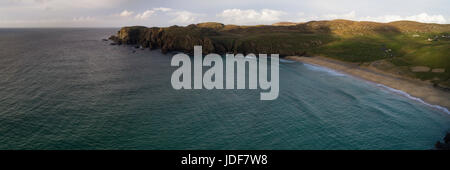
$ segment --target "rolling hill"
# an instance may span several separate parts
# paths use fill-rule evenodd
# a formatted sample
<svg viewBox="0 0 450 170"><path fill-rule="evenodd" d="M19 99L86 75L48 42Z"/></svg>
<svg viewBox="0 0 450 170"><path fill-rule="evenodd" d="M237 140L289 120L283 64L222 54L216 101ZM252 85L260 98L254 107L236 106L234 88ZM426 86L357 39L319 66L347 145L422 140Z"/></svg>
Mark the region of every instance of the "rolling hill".
<svg viewBox="0 0 450 170"><path fill-rule="evenodd" d="M319 55L344 61L358 63L364 65L373 65L387 71L433 82L435 85L446 88L450 87L450 24L432 24L409 21L399 21L387 23L366 22L366 21L333 20L331 21L312 21L304 23L297 23L283 22L272 25L241 26L237 25L225 25L220 23L212 22L193 24L184 27L180 26L174 26L162 28L156 27L148 28L139 26L125 27L120 30L117 35L110 38L118 44L131 44L152 49L160 48L162 52L177 51L192 53L194 45L202 45L205 54L213 52L222 54L229 53L263 53L270 54L275 53L285 56L297 55L306 56L314 56Z"/></svg>

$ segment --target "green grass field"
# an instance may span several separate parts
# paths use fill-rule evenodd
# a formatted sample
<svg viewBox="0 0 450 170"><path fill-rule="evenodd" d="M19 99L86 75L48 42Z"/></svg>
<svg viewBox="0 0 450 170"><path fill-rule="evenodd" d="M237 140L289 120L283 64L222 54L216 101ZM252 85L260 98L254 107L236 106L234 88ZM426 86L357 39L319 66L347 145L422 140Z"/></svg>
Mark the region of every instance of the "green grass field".
<svg viewBox="0 0 450 170"><path fill-rule="evenodd" d="M431 69L438 68L446 69L444 73L424 72L411 72L411 75L424 80L433 80L434 82L448 84L450 77L450 25L428 24L406 21L389 23L359 22L340 20L332 21L320 21L301 24L294 26L265 26L243 27L235 26L225 29L227 26L221 27L214 24L208 25L219 30L219 34L210 37L215 41L226 45L228 49L236 49L237 52L279 53L281 55L297 55L301 54L310 55L320 55L344 61L360 63L381 60L385 60L391 62L394 66L404 67L425 66ZM431 38L432 41L427 40Z"/></svg>
<svg viewBox="0 0 450 170"><path fill-rule="evenodd" d="M206 45L210 51L220 53L254 53L277 54L281 56L297 55L310 56L318 55L355 63L365 64L376 61L384 61L376 63L384 63L388 62L390 67L396 67L391 70L400 71L406 75L426 80L431 80L437 84L450 85L450 24L430 24L407 21L400 21L388 23L362 22L343 20L333 20L331 21L313 21L304 23L274 26L270 25L245 26L229 25L211 22L207 23L193 24L185 27L175 26L164 28L152 28L154 34L144 31L142 27L124 28L138 31L124 31L123 37L118 38L136 41L134 37L147 37L139 40L143 42L150 41L156 46L169 50L180 50L191 51L194 45ZM429 72L411 72L412 68L418 66L431 68Z"/></svg>

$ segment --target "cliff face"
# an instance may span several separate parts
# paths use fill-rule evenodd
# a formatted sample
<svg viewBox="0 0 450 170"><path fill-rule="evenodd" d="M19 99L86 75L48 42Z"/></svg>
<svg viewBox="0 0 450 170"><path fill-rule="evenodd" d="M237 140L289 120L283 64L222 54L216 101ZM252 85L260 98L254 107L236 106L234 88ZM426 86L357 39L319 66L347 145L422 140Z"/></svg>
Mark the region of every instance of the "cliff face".
<svg viewBox="0 0 450 170"><path fill-rule="evenodd" d="M199 45L203 46L203 53L208 53L215 52L214 44L213 44L212 40L204 35L204 29L197 27L182 27L174 26L166 28L161 28L155 27L149 28L136 26L134 27L125 27L119 30L117 36L111 36L110 39L114 41L118 44L122 44L137 45L146 48L155 49L159 48L164 53L171 51L181 51L187 53L193 53L193 49L195 45Z"/></svg>
<svg viewBox="0 0 450 170"><path fill-rule="evenodd" d="M282 55L305 55L305 48L323 44L321 40L312 40L293 42L285 32L290 30L296 32L311 32L298 27L286 28L274 28L261 26L256 28L230 25L225 25L218 23L200 23L200 24L185 26L187 27L174 26L162 28L156 27L149 28L138 26L121 28L116 35L109 37L118 45L124 44L140 46L144 48L157 49L161 49L161 52L166 53L170 51L179 51L192 54L195 45L202 45L204 54L211 53L217 53L221 54L230 53L241 53L245 54L252 53L263 53L267 54L276 53ZM262 41L257 37L265 35L265 32L273 32L271 31L279 32L284 35L279 35L277 40L270 37L263 37ZM294 50L290 50L299 45L304 46ZM285 42L281 41L285 37L289 39ZM296 43L298 45L291 45Z"/></svg>
<svg viewBox="0 0 450 170"><path fill-rule="evenodd" d="M278 26L270 25L248 26L226 25L220 23L210 22L190 25L185 27L175 26L161 28L157 27L150 28L139 26L129 27L125 27L119 30L117 35L110 37L118 44L127 44L141 46L145 48L156 49L160 49L164 53L171 51L179 51L187 53L193 53L193 46L198 45L203 46L203 53L209 53L213 52L221 54L228 53L241 53L246 54L250 53L277 54L281 56L298 55L323 55L331 57L339 57L344 60L351 61L372 61L386 58L385 49L395 48L397 43L412 43L419 44L423 42L432 35L450 32L450 25L428 24L406 21L402 21L389 23L359 22L344 20L335 20L331 21L313 21L305 23L291 23L288 25ZM403 37L419 36L424 40L418 39L411 41ZM392 49L399 54L405 54L403 49ZM353 48L360 45L358 49ZM391 43L393 46L389 47Z"/></svg>
<svg viewBox="0 0 450 170"><path fill-rule="evenodd" d="M388 23L360 22L345 20L334 20L332 21L314 21L303 23L284 23L272 25L243 26L222 24L213 22L194 24L188 26L155 27L150 28L138 26L121 28L119 32L110 39L116 42L110 44L128 44L151 49L159 49L164 53L171 51L180 51L185 53L192 54L195 45L201 45L204 54L211 53L223 54L228 53L241 53L245 55L250 53L259 54L278 54L282 57L296 55L300 56L317 55L329 57L345 61L362 63L383 60L390 63L413 77L431 81L437 85L447 87L450 83L450 28L450 24L430 24L407 21L400 21ZM440 72L408 72L409 68L417 66L425 66L432 69L445 70Z"/></svg>

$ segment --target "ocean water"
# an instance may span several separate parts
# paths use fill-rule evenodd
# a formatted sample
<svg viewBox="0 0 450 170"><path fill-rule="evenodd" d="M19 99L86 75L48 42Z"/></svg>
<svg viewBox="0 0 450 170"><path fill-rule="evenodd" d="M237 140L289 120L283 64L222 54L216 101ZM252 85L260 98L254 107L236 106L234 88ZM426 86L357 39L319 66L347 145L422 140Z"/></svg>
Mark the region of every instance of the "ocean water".
<svg viewBox="0 0 450 170"><path fill-rule="evenodd" d="M175 68L170 67L171 54L164 55L156 50L135 50L128 46L112 46L101 40L115 33L118 29L79 29L0 29L0 149L432 149L436 141L442 139L446 131L450 129L450 115L440 108L431 106L394 90L327 69L297 62L281 61L280 66L280 93L278 100L268 101L259 101L260 90L175 90L171 87L170 78Z"/></svg>

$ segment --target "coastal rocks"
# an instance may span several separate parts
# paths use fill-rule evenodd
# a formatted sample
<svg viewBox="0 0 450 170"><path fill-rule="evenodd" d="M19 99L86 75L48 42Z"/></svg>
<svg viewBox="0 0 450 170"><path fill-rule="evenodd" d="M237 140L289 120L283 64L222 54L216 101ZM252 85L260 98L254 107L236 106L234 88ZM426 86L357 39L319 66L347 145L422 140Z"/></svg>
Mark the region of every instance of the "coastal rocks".
<svg viewBox="0 0 450 170"><path fill-rule="evenodd" d="M270 42L270 38L263 41L256 41L251 39L247 39L246 36L225 36L230 33L235 34L235 32L241 34L254 34L253 31L259 32L262 31L273 31L270 29L279 29L272 27L244 30L239 27L232 27L218 23L209 22L209 23L192 24L186 27L174 26L161 28L157 27L148 28L139 26L129 27L125 27L119 30L117 34L108 38L118 45L125 44L152 49L160 49L162 53L167 53L171 51L176 51L189 54L193 54L194 46L198 45L202 45L203 54L214 53L222 54L231 53L235 54L240 53L246 55L250 53L259 54L278 54L281 56L298 55L302 56L306 55L307 50L325 44L324 40L306 40L301 43L294 43L282 41L278 41ZM285 29L298 29L294 28L282 28Z"/></svg>
<svg viewBox="0 0 450 170"><path fill-rule="evenodd" d="M119 40L117 36L113 35L111 36L107 39L114 41L118 41Z"/></svg>
<svg viewBox="0 0 450 170"><path fill-rule="evenodd" d="M134 27L125 27L119 30L121 31L118 32L118 36L117 38L125 44L137 44L140 39L144 34L146 29L147 29L146 27L136 26Z"/></svg>
<svg viewBox="0 0 450 170"><path fill-rule="evenodd" d="M215 52L215 47L211 39L203 35L206 32L214 32L207 28L203 28L195 26L183 27L175 26L164 28L152 27L154 28L138 27L125 27L118 31L117 36L111 36L110 39L119 44L123 43L124 44L134 45L135 47L142 48L147 48L154 49L159 48L162 53L166 53L170 51L179 51L187 53L193 53L193 47L196 45L203 45L203 53L208 53Z"/></svg>
<svg viewBox="0 0 450 170"><path fill-rule="evenodd" d="M442 143L441 141L437 141L436 145L435 143L435 148L439 150L450 150L450 133L448 132L447 132L445 137L444 138L444 142Z"/></svg>
<svg viewBox="0 0 450 170"><path fill-rule="evenodd" d="M401 58L404 54L388 48L379 41L365 41L371 39L372 35L382 38L387 37L393 34L422 35L422 32L439 32L448 31L450 27L446 26L438 26L412 22L394 22L390 23L356 22L344 20L335 20L331 21L314 21L303 23L292 23L284 22L271 25L242 26L234 25L225 25L221 23L210 22L195 24L191 24L187 26L153 27L149 28L140 26L125 27L120 29L115 36L109 38L118 45L125 44L142 46L143 48L158 49L165 53L172 51L182 52L192 54L194 45L199 45L203 46L203 53L210 53L212 52L220 54L233 53L239 53L246 54L250 53L259 54L257 53L266 54L278 53L281 57L285 56L304 55L313 55L334 56L340 58L338 55L349 56L347 60L358 62L372 61L383 58L391 58L397 61L403 61ZM411 64L405 62L397 62L406 66L405 70L412 73L408 68ZM411 68L420 72L430 72L431 69ZM372 48L379 48L379 46L385 46L381 51L372 52ZM340 46L327 46L333 42L339 42ZM361 46L367 49L357 48L353 47ZM442 64L435 67L446 67ZM341 39L340 36L349 37ZM353 48L357 51L348 50ZM359 37L362 35L370 37ZM428 26L437 27L432 28ZM434 70L438 72L441 70ZM447 35L441 35L447 37Z"/></svg>
<svg viewBox="0 0 450 170"><path fill-rule="evenodd" d="M110 36L108 39L114 42L110 43L110 45L121 45L121 40L120 42L118 37L113 35L114 36Z"/></svg>

